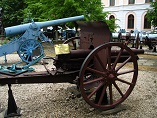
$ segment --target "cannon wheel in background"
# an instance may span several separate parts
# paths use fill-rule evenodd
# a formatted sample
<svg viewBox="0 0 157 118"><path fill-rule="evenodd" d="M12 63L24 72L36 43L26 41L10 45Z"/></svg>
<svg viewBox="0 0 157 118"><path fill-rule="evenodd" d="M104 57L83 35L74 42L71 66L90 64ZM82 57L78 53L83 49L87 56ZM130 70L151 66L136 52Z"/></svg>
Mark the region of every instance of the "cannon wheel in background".
<svg viewBox="0 0 157 118"><path fill-rule="evenodd" d="M76 44L75 40L76 42L76 40L80 40L80 37L74 37L70 38L64 41L63 44L69 44L70 47L75 50L77 49Z"/></svg>
<svg viewBox="0 0 157 118"><path fill-rule="evenodd" d="M17 52L19 56L24 62L29 63L33 62L34 61L40 57L40 56L44 55L44 51L42 46L40 42L36 40L32 39L29 39L25 41L20 45L18 52Z"/></svg>
<svg viewBox="0 0 157 118"><path fill-rule="evenodd" d="M87 103L93 107L96 108L104 110L108 110L114 108L125 100L131 93L136 83L138 72L137 58L136 57L131 49L121 43L108 43L101 45L96 48L87 56L82 65L79 76L79 85L82 96ZM128 53L128 57L124 59L124 61L119 62L123 56L122 53L124 49ZM113 56L111 52L113 48L120 51L115 56L114 54L115 59L113 61Z"/></svg>

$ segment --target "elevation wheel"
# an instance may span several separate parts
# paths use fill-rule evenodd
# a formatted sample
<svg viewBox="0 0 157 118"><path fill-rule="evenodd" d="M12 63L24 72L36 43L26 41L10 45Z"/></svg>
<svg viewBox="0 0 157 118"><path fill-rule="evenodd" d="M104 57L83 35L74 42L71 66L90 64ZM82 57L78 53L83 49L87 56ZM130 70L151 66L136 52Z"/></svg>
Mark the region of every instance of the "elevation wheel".
<svg viewBox="0 0 157 118"><path fill-rule="evenodd" d="M63 44L69 44L70 48L74 49L75 51L77 48L77 44L76 43L79 43L80 37L73 37L71 38L70 38L64 41ZM78 45L79 45L80 44L78 44Z"/></svg>
<svg viewBox="0 0 157 118"><path fill-rule="evenodd" d="M107 43L97 47L87 56L82 65L79 76L79 85L82 96L87 103L93 107L96 108L104 110L108 110L114 108L125 100L131 93L136 83L138 73L137 56L135 56L132 50L125 45L121 43Z"/></svg>
<svg viewBox="0 0 157 118"><path fill-rule="evenodd" d="M32 39L29 39L25 41L20 45L18 52L19 57L25 62L28 63L30 63L38 59L39 57L40 59L40 56L44 55L44 51L42 46L40 42L36 40Z"/></svg>

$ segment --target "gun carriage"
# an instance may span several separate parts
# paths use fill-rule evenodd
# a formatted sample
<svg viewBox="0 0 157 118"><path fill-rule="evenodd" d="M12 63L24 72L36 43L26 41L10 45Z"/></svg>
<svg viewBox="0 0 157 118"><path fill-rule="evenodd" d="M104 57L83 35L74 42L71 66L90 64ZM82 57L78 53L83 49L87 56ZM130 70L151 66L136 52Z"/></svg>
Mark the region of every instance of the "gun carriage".
<svg viewBox="0 0 157 118"><path fill-rule="evenodd" d="M130 33L132 32L127 33L123 33L119 32L120 33L112 33L113 39L114 40L119 40L117 41L122 42L127 45L131 44L131 47L134 48L138 49L140 47L141 50L142 48L142 43L140 37L141 37L139 32L135 33Z"/></svg>
<svg viewBox="0 0 157 118"><path fill-rule="evenodd" d="M127 33L123 33L119 32L120 33L112 33L113 39L113 41L117 41L122 42L128 45L131 44L133 45L130 47L138 49L139 47L141 50L144 45L148 46L150 50L153 49L153 52L156 52L156 46L157 42L156 39L157 35L155 34L147 34L144 32L130 33L131 32Z"/></svg>
<svg viewBox="0 0 157 118"><path fill-rule="evenodd" d="M17 107L11 91L11 84L21 84L44 83L63 83L67 82L69 83L76 84L82 96L87 103L93 107L98 109L107 110L114 108L125 100L131 93L136 83L138 74L138 62L137 64L138 56L136 55L144 53L144 50L140 49L131 49L122 43L110 42L112 38L110 30L105 22L76 22L81 29L79 37L74 37L67 39L64 43L60 45L56 45L63 51L65 49L61 46L74 45L67 52L67 50L63 53L59 53L54 57L48 58L54 60L53 65L56 67L52 69L48 69L43 61L43 65L47 71L35 72L36 71L31 72L23 71L19 73L11 73L0 71L1 76L0 77L0 84L9 84L9 91L8 89L9 97L7 115L14 113L14 115L19 115L18 111L18 107ZM47 59L46 56L43 60Z"/></svg>

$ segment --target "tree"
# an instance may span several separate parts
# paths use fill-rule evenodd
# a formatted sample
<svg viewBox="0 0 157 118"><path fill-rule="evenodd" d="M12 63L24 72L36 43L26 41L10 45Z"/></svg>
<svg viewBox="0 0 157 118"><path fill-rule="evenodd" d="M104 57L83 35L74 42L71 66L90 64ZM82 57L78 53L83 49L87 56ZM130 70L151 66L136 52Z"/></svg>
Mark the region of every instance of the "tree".
<svg viewBox="0 0 157 118"><path fill-rule="evenodd" d="M97 20L103 20L105 19L107 14L105 13L107 12L103 12L103 7L100 0L58 0L56 1L52 1L52 12L54 17L57 18L65 17L69 17L77 15L83 15L81 14L85 15L86 21Z"/></svg>
<svg viewBox="0 0 157 118"><path fill-rule="evenodd" d="M100 0L55 0L51 1L47 0L39 0L41 1L33 0L26 0L26 2L28 5L28 6L25 10L25 14L29 11L31 12L33 17L39 20L42 20L46 18L49 19L55 19L69 17L78 15L82 15L82 14L86 16L86 20L104 20L106 16L106 11L104 14L103 9L103 7Z"/></svg>
<svg viewBox="0 0 157 118"><path fill-rule="evenodd" d="M4 28L5 27L12 26L21 24L21 23L23 20L23 9L27 7L27 6L24 1L25 0L19 0L21 1L17 0L1 0L0 2L0 6L2 7L4 11L3 16L4 14L3 19Z"/></svg>
<svg viewBox="0 0 157 118"><path fill-rule="evenodd" d="M115 26L111 21L106 20L106 15L107 17L108 12L103 12L103 6L101 2L101 0L51 0L53 1L47 0L5 0L1 0L0 2L0 6L3 6L4 12L4 27L12 26L21 24L22 23L31 22L31 19L34 19L34 21L44 21L62 18L80 15L84 15L86 21L95 21L93 20L101 21L105 21L108 23L111 30L114 30Z"/></svg>
<svg viewBox="0 0 157 118"><path fill-rule="evenodd" d="M28 20L33 19L35 21L43 21L47 20L47 15L49 15L44 13L48 11L46 11L44 10L48 7L45 3L44 5L44 1L42 3L42 0L25 0L26 4L28 5L27 8L26 8L23 10L24 14L24 20L27 20L23 22L31 22ZM51 2L47 0L45 0L47 2L51 4Z"/></svg>
<svg viewBox="0 0 157 118"><path fill-rule="evenodd" d="M80 15L84 15L86 21L95 21L93 20L101 21L105 21L109 24L110 24L111 31L113 31L115 27L116 26L112 23L110 23L114 21L107 21L106 19L108 12L103 12L103 6L101 2L101 0L55 0L51 1L47 0L27 0L28 7L24 10L25 12L25 18L27 15L28 11L32 14L32 18L36 21L41 21L57 19L62 18L70 17ZM71 23L70 24L71 26Z"/></svg>
<svg viewBox="0 0 157 118"><path fill-rule="evenodd" d="M151 2L151 3L150 7L152 8L148 9L147 13L146 17L147 15L148 21L150 21L154 27L157 27L157 2Z"/></svg>

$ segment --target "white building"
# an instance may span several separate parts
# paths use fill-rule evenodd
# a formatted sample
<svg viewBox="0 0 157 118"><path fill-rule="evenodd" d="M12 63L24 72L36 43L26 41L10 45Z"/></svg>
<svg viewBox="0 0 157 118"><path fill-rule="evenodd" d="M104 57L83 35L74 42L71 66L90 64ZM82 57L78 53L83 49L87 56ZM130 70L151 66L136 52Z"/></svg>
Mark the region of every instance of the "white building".
<svg viewBox="0 0 157 118"><path fill-rule="evenodd" d="M104 5L104 11L110 13L108 17L110 19L112 18L119 19L114 22L117 24L121 27L116 30L118 31L120 29L125 29L126 31L135 30L137 29L139 31L149 31L154 28L152 27L151 26L150 22L148 22L146 16L148 7L149 9L150 7L150 2L154 2L156 0L102 0L102 2Z"/></svg>

